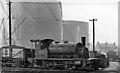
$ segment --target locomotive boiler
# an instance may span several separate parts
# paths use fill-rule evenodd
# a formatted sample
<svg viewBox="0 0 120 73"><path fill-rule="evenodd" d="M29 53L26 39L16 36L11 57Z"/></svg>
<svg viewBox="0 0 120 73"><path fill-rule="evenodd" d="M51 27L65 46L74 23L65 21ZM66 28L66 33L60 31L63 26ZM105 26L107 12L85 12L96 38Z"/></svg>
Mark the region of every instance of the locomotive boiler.
<svg viewBox="0 0 120 73"><path fill-rule="evenodd" d="M49 47L49 58L85 58L85 59L89 58L88 52L89 53L87 48L83 47L81 43L59 43L57 44L51 44Z"/></svg>

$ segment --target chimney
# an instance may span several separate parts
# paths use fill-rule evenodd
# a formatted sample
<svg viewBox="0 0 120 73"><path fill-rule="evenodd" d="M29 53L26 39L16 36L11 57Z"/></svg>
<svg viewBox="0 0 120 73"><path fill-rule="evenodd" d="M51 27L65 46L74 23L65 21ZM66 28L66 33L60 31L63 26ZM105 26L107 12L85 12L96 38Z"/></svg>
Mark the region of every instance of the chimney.
<svg viewBox="0 0 120 73"><path fill-rule="evenodd" d="M81 37L81 41L84 47L86 44L86 37Z"/></svg>

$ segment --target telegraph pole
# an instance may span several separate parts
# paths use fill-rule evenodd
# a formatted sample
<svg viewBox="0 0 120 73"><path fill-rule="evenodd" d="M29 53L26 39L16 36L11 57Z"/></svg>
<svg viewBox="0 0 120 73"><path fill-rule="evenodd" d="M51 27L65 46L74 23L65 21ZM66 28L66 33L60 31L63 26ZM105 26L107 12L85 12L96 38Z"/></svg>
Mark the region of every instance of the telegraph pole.
<svg viewBox="0 0 120 73"><path fill-rule="evenodd" d="M8 2L9 8L9 46L13 45L12 44L11 33L11 1L9 0L9 4ZM9 56L12 57L12 48L10 46L10 51Z"/></svg>
<svg viewBox="0 0 120 73"><path fill-rule="evenodd" d="M95 52L95 23L94 22L98 20L96 19L89 19L91 20L88 20L93 22L93 52Z"/></svg>

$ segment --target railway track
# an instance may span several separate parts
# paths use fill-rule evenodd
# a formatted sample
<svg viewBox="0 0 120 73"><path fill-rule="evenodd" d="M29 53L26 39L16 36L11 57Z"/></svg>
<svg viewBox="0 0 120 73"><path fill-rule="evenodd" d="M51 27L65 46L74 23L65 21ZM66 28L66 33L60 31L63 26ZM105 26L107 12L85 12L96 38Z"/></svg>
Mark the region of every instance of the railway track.
<svg viewBox="0 0 120 73"><path fill-rule="evenodd" d="M45 69L31 68L3 68L2 72L5 73L120 73L120 71L110 70L104 70L90 71L86 71L72 70L61 70L49 69Z"/></svg>

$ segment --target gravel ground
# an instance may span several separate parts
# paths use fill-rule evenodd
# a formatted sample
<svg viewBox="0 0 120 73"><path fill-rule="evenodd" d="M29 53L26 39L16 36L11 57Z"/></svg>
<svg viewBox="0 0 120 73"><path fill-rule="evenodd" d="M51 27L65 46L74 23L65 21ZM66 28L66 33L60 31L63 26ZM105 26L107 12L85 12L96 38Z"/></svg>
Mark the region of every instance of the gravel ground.
<svg viewBox="0 0 120 73"><path fill-rule="evenodd" d="M110 62L110 66L104 69L105 70L113 70L118 71L119 70L120 72L120 62Z"/></svg>

